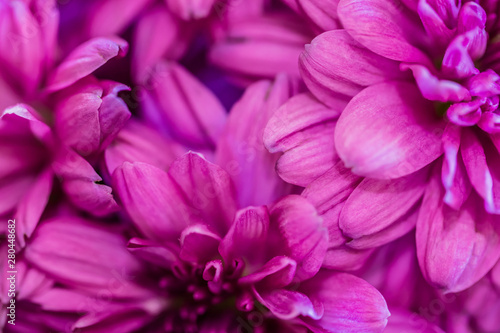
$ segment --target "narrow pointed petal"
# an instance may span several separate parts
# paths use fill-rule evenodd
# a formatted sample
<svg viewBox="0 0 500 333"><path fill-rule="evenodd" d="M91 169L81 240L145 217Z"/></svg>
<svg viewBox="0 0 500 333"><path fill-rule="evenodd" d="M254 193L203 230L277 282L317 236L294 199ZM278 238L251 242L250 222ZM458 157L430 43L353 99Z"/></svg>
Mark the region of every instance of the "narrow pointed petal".
<svg viewBox="0 0 500 333"><path fill-rule="evenodd" d="M302 13L314 23L319 31L328 31L338 29L342 26L337 14L338 1L318 0L284 0L288 5L298 13Z"/></svg>
<svg viewBox="0 0 500 333"><path fill-rule="evenodd" d="M303 197L295 195L291 195L282 199L272 206L270 212L270 216L272 223L276 223L287 250L286 254L297 262L296 280L300 281L310 278L316 274L321 267L328 247L328 234L327 230L323 225L323 219L318 214L315 208L308 200Z"/></svg>
<svg viewBox="0 0 500 333"><path fill-rule="evenodd" d="M48 169L43 172L29 190L19 204L16 215L16 232L20 246L25 247L25 241L30 238L38 223L42 215L49 200L49 197L52 190L53 178L54 176L52 170Z"/></svg>
<svg viewBox="0 0 500 333"><path fill-rule="evenodd" d="M387 324L387 319L390 315L387 305L383 297L375 288L365 281L350 274L322 271L313 278L305 282L299 287L299 291L307 295L312 302L322 303L324 308L324 313L320 320L304 319L304 323L312 330L316 332L344 332L348 333L367 332L382 332Z"/></svg>
<svg viewBox="0 0 500 333"><path fill-rule="evenodd" d="M179 252L180 250L176 244L165 242L159 243L149 240L142 239L138 238L132 238L127 245L128 250L133 254L138 257L153 264L166 269L171 269L173 264L177 263L179 260Z"/></svg>
<svg viewBox="0 0 500 333"><path fill-rule="evenodd" d="M247 88L244 95L235 105L231 111L226 128L217 145L216 158L217 164L226 169L231 176L238 191L238 200L241 207L268 204L291 192L292 187L277 176L275 170L275 164L280 154L268 152L265 148L263 140L263 132L269 120L280 106L293 95L290 80L284 75L279 75L274 82L262 81L256 83Z"/></svg>
<svg viewBox="0 0 500 333"><path fill-rule="evenodd" d="M443 201L444 192L440 185L439 173L436 173L426 191L417 224L417 252L420 266L427 281L445 292L457 292L468 288L484 276L493 266L500 256L500 243L499 238L500 230L498 216L489 214L483 210L481 201L477 195L471 195L460 211L456 211L447 206Z"/></svg>
<svg viewBox="0 0 500 333"><path fill-rule="evenodd" d="M264 132L264 142L268 150L273 153L282 152L283 156L279 159L276 167L279 175L287 182L301 186L306 186L331 168L338 159L333 143L334 127L341 110L330 109L318 101L310 94L300 94L292 98L276 111L269 121Z"/></svg>
<svg viewBox="0 0 500 333"><path fill-rule="evenodd" d="M335 142L338 153L344 162L354 173L372 178L385 179L399 178L419 170L439 157L442 153L441 138L444 128L444 122L432 112L433 106L430 102L422 98L417 87L409 83L397 82L391 82L372 86L364 90L352 99L342 114L337 124L335 136Z"/></svg>
<svg viewBox="0 0 500 333"><path fill-rule="evenodd" d="M57 91L69 86L84 77L90 74L103 65L111 59L118 56L121 57L125 55L128 49L127 42L117 37L110 38L96 38L88 41L78 47L57 67L48 80L46 90L49 92Z"/></svg>

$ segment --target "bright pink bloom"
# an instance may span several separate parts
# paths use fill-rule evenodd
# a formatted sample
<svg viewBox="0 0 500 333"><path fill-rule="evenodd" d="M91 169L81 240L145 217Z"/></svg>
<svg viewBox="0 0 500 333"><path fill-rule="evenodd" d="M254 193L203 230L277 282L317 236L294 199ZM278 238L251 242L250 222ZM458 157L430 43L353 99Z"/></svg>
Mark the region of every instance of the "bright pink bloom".
<svg viewBox="0 0 500 333"><path fill-rule="evenodd" d="M500 156L495 145L497 140L494 124L499 93L497 85L498 53L494 42L498 32L498 2L473 2L433 1L341 0L338 6L338 15L345 29L329 31L317 36L301 56L300 65L302 77L313 95L334 110L328 117L324 111L311 112L311 116L303 121L300 128L308 128L307 136L287 144L302 148L313 140L322 153L312 160L328 161L310 173L309 179L294 179L308 185L339 158L356 175L368 177L352 193L341 210L338 224L344 236L352 238L354 245L382 230L383 243L407 232L416 222L411 208L419 212L417 224L417 245L420 264L426 280L447 291L463 290L476 282L494 265L500 255L497 191L496 161ZM280 147L276 140L298 133L297 128L286 127L278 137L269 137L267 144L272 151L287 151L284 156L291 154L286 147ZM299 174L297 166L288 165L279 170L284 175ZM336 149L324 148L324 136L333 137ZM338 114L335 130L324 132ZM284 118L296 116L289 106ZM276 127L271 119L269 127ZM425 190L422 206L420 200Z"/></svg>

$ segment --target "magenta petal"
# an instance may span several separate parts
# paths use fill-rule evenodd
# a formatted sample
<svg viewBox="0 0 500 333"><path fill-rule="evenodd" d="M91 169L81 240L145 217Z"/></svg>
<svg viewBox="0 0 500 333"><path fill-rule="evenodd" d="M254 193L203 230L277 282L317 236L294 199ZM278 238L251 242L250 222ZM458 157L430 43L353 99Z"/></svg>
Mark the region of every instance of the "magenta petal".
<svg viewBox="0 0 500 333"><path fill-rule="evenodd" d="M365 179L360 183L349 197L343 206L339 221L339 225L345 235L351 238L356 239L379 232L386 228L408 213L411 208L420 200L425 190L429 173L428 167L407 176L390 180L385 180Z"/></svg>
<svg viewBox="0 0 500 333"><path fill-rule="evenodd" d="M448 80L440 80L429 71L429 69L424 66L416 64L408 64L404 63L400 65L402 70L411 69L422 95L428 100L444 102L458 102L471 100L469 90L458 83Z"/></svg>
<svg viewBox="0 0 500 333"><path fill-rule="evenodd" d="M327 31L340 28L341 26L337 13L337 1L321 0L284 0L293 10L299 13L302 13L317 26L318 30Z"/></svg>
<svg viewBox="0 0 500 333"><path fill-rule="evenodd" d="M327 230L323 225L323 220L309 201L303 197L295 195L290 195L285 197L272 206L270 211L271 223L276 223L287 250L287 254L297 262L296 277L297 280L305 280L315 275L320 269L328 247L328 234Z"/></svg>
<svg viewBox="0 0 500 333"><path fill-rule="evenodd" d="M132 238L127 245L128 250L133 254L138 257L153 264L166 269L171 269L173 264L177 263L179 259L179 250L178 245L174 245L173 243L166 242L158 243L150 240L146 240L137 238Z"/></svg>
<svg viewBox="0 0 500 333"><path fill-rule="evenodd" d="M270 290L284 287L288 285L292 282L295 275L297 264L293 259L285 256L278 256L272 258L259 269L252 273L239 279L238 283L243 285L250 284L258 284L259 289Z"/></svg>
<svg viewBox="0 0 500 333"><path fill-rule="evenodd" d="M185 153L186 149L179 144L171 140L168 140L151 128L135 120L131 119L119 133L116 139L105 149L105 162L108 173L112 175L115 169L122 165L125 162L141 162L153 165L163 170L167 170L173 161ZM156 153L159 151L163 152L160 154Z"/></svg>
<svg viewBox="0 0 500 333"><path fill-rule="evenodd" d="M144 295L144 291L131 283L130 277L137 273L140 266L130 253L126 250L124 238L115 230L72 216L65 216L46 221L39 226L24 254L27 260L34 266L63 282L69 285L93 291L107 291L110 297L133 297Z"/></svg>
<svg viewBox="0 0 500 333"><path fill-rule="evenodd" d="M338 121L335 136L335 142L338 153L346 165L356 174L378 179L398 178L416 171L433 161L442 154L441 139L445 123L432 112L433 106L430 102L422 98L417 87L409 83L399 82L391 82L376 85L365 89L351 100Z"/></svg>
<svg viewBox="0 0 500 333"><path fill-rule="evenodd" d="M70 150L62 149L52 166L55 174L61 178L62 186L69 199L75 206L96 216L105 216L118 210L119 208L113 197L111 187L101 183L102 179L87 161L81 156Z"/></svg>
<svg viewBox="0 0 500 333"><path fill-rule="evenodd" d="M107 36L111 35L120 34L142 9L152 2L151 0L109 0L105 1L98 1L94 7L91 15L88 15L87 26L88 32L91 37ZM111 17L114 19L109 19Z"/></svg>
<svg viewBox="0 0 500 333"><path fill-rule="evenodd" d="M388 323L384 333L446 333L438 326L430 322L426 319L416 313L412 313L408 311L401 309L391 309L391 317L389 317Z"/></svg>
<svg viewBox="0 0 500 333"><path fill-rule="evenodd" d="M333 110L325 106L309 94L300 94L292 98L277 110L268 122L264 132L264 142L268 150L273 153L282 152L283 154L278 161L277 170L281 178L290 183L302 186L306 186L333 166L338 158L335 150L332 144L335 122L341 110Z"/></svg>
<svg viewBox="0 0 500 333"><path fill-rule="evenodd" d="M260 264L264 258L265 253L264 249L267 245L267 236L269 228L269 221L268 210L265 205L260 207L249 207L238 211L231 227L219 245L219 251L225 263L230 263L234 260L240 258L244 258L251 270L256 264Z"/></svg>
<svg viewBox="0 0 500 333"><path fill-rule="evenodd" d="M30 299L33 303L40 305L42 309L47 311L68 312L76 312L85 311L88 305L97 301L90 296L73 290L60 288L51 288L49 290L39 293ZM100 299L104 306L105 301Z"/></svg>
<svg viewBox="0 0 500 333"><path fill-rule="evenodd" d="M265 149L263 139L263 132L266 125L277 109L291 96L292 91L290 82L286 75L279 75L273 83L266 81L260 81L250 86L240 100L236 103L231 111L226 127L218 143L216 155L217 164L225 168L231 176L238 191L238 200L241 207L268 204L291 192L291 186L287 184L276 175L275 164L279 154L272 154Z"/></svg>
<svg viewBox="0 0 500 333"><path fill-rule="evenodd" d="M457 292L468 288L484 276L493 266L500 256L500 226L498 216L489 214L482 208L481 200L475 195L471 195L460 211L456 211L448 207L442 200L444 195L437 172L426 191L417 224L417 251L420 267L427 281L445 292Z"/></svg>
<svg viewBox="0 0 500 333"><path fill-rule="evenodd" d="M20 246L24 248L26 239L30 238L37 225L48 202L50 194L52 189L53 179L54 176L52 170L48 169L43 172L34 183L19 204L16 214L16 232Z"/></svg>
<svg viewBox="0 0 500 333"><path fill-rule="evenodd" d="M362 178L352 173L344 167L342 162L338 162L335 166L309 185L302 194L310 202L314 205L319 215L324 219L324 224L328 230L330 247L336 247L344 244L346 240L339 227L339 217L343 206L356 187L361 182Z"/></svg>
<svg viewBox="0 0 500 333"><path fill-rule="evenodd" d="M322 303L324 308L324 314L319 320L303 319L306 326L315 332L334 332L357 333L361 332L374 333L378 333L383 331L387 323L387 319L390 315L387 305L383 297L375 288L365 281L350 274L322 271L313 278L305 282L299 287L299 291L303 293L309 297L313 303Z"/></svg>
<svg viewBox="0 0 500 333"><path fill-rule="evenodd" d="M444 158L442 172L442 182L446 192L444 200L451 207L458 210L469 196L471 190L471 186L460 151L461 132L461 128L453 124L448 123L443 134L443 138Z"/></svg>
<svg viewBox="0 0 500 333"><path fill-rule="evenodd" d="M220 235L224 235L232 224L237 208L237 206L234 186L227 172L218 166L207 161L200 155L190 152L174 162L171 166L169 172L170 179L174 181L178 188L182 189L184 198L188 198L192 217L197 217L204 221L212 230ZM177 203L172 203L174 209Z"/></svg>
<svg viewBox="0 0 500 333"><path fill-rule="evenodd" d="M124 163L123 166L118 168L113 175L113 187L120 199L121 203L137 227L144 235L153 240L164 241L168 240L172 241L176 241L185 227L189 224L188 208L182 196L177 190L169 177L167 173L153 166L143 163Z"/></svg>
<svg viewBox="0 0 500 333"><path fill-rule="evenodd" d="M389 2L382 0L368 0L364 1L350 0L340 0L338 8L338 13L343 25L349 34L357 41L372 51L387 58L398 61L421 63L426 65L430 65L430 61L426 55L418 48L414 46L420 42L417 38L426 35L422 27L417 24L418 20L415 13L410 10L399 0Z"/></svg>
<svg viewBox="0 0 500 333"><path fill-rule="evenodd" d="M53 92L69 86L84 77L90 74L103 65L112 58L119 56L124 56L128 50L128 46L127 42L117 37L111 38L96 38L88 41L76 48L57 68L48 79L46 91Z"/></svg>
<svg viewBox="0 0 500 333"><path fill-rule="evenodd" d="M188 0L165 0L170 10L180 17L185 20L196 19L200 19L206 17L210 12L216 0L194 0L196 1Z"/></svg>
<svg viewBox="0 0 500 333"><path fill-rule="evenodd" d="M454 35L455 29L450 29L447 25L449 22L446 17L444 18L440 16L440 11L439 9L443 8L441 3L437 4L438 10L432 7L435 5L434 1L423 0L418 2L418 13L424 27L428 35L431 36L437 45L447 45L450 41Z"/></svg>
<svg viewBox="0 0 500 333"><path fill-rule="evenodd" d="M134 37L133 41L135 46L132 50L132 65L133 75L136 81L141 82L148 76L154 67L162 58L166 57L167 59L176 60L183 54L188 45L192 28L188 23L182 24L179 19L168 10L164 4L158 4L155 6L151 6L143 16L138 21L134 33Z"/></svg>
<svg viewBox="0 0 500 333"><path fill-rule="evenodd" d="M462 132L462 142L460 149L470 182L474 188L484 200L486 210L490 213L496 213L500 212L500 175L498 172L498 167L500 164L500 156L494 147L490 143L485 140L481 142L474 132L465 128Z"/></svg>
<svg viewBox="0 0 500 333"><path fill-rule="evenodd" d="M119 307L108 307L100 312L93 311L77 320L71 329L72 331L76 331L84 333L108 333L133 332L141 329L152 320L157 313L153 307L155 304L151 307L150 313L143 308L134 304L135 305L126 305Z"/></svg>
<svg viewBox="0 0 500 333"><path fill-rule="evenodd" d="M189 262L202 264L208 261L212 258L218 256L217 250L221 239L218 235L211 231L209 229L206 225L200 224L202 225L192 225L186 228L182 233L180 237L181 250L179 255L182 260Z"/></svg>
<svg viewBox="0 0 500 333"><path fill-rule="evenodd" d="M267 308L271 311L273 315L280 319L285 320L293 319L299 316L305 316L316 320L321 318L325 310L322 303L318 302L314 304L307 296L302 293L295 291L283 289L278 289L276 290L260 292L255 290L254 292L258 300Z"/></svg>
<svg viewBox="0 0 500 333"><path fill-rule="evenodd" d="M151 97L153 104L146 106L144 111L147 119L154 125L188 146L198 148L213 148L221 135L226 119L226 111L216 96L195 77L180 65L173 63L161 62L155 68L150 75L151 84L142 87L144 94Z"/></svg>
<svg viewBox="0 0 500 333"><path fill-rule="evenodd" d="M355 40L343 29L326 32L316 37L310 44L306 45L305 51L301 54L299 63L303 79L308 88L317 98L330 107L335 108L338 104L338 96L350 97L355 95L365 87L392 79L403 78L407 75L399 70L398 63L378 55L365 48Z"/></svg>

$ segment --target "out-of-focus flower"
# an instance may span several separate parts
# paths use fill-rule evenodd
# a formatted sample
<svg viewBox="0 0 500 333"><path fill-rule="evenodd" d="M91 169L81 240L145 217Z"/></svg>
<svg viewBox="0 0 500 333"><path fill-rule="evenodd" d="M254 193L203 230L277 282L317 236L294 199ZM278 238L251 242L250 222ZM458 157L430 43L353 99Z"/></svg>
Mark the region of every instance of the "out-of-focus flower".
<svg viewBox="0 0 500 333"><path fill-rule="evenodd" d="M495 40L498 33L497 2L465 3L426 1L411 4L403 1L367 0L340 0L337 13L345 29L324 32L308 45L300 60L301 75L313 95L340 114L334 130L324 135L319 131L330 124L334 113L314 112L296 128L286 127L279 137L293 137L309 124L314 124L314 129L292 144L302 148L313 139L320 150L322 146L318 136L333 137L335 147L320 155L330 160L339 158L356 175L368 177L354 191L341 211L339 226L345 236L354 238L353 244L386 228L385 239L404 234L416 221L409 216L403 228L398 219L420 204L417 222L417 244L420 265L427 280L446 291L459 291L471 286L489 271L500 255L499 226L496 205L496 161L500 155L496 148L496 135L493 125L498 104L497 78L498 62ZM276 144L276 138L269 138L268 146L275 151L289 150ZM286 176L300 169L291 165L281 168ZM380 223L370 224L382 216L389 216ZM311 173L317 177L326 167ZM373 207L365 204L375 199Z"/></svg>

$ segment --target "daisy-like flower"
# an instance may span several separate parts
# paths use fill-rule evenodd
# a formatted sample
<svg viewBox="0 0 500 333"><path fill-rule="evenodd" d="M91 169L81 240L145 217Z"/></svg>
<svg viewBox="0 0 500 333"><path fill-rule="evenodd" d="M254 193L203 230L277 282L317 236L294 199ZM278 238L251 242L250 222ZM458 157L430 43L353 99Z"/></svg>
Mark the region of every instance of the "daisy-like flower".
<svg viewBox="0 0 500 333"><path fill-rule="evenodd" d="M275 138L269 138L268 146L275 151L283 151L276 139L308 128L307 137L319 143L322 129L330 125L327 136L336 143L334 149L326 147L326 139L321 141L321 153L316 159L327 158L340 159L355 175L368 177L359 184L349 185L352 195L340 207L340 228L347 244L383 231L385 239L393 239L390 231L400 230L392 236L401 235L417 223L417 246L420 265L426 279L434 285L447 291L459 291L471 286L491 269L500 255L497 191L498 178L496 165L499 157L495 124L498 101L498 59L497 37L499 32L498 1L481 2L372 0L341 0L338 5L338 16L344 28L326 32L316 37L301 56L300 65L303 79L313 95L335 112L314 112L296 128L285 129ZM399 223L406 214L406 228ZM305 143L294 142L296 147L303 147Z"/></svg>

